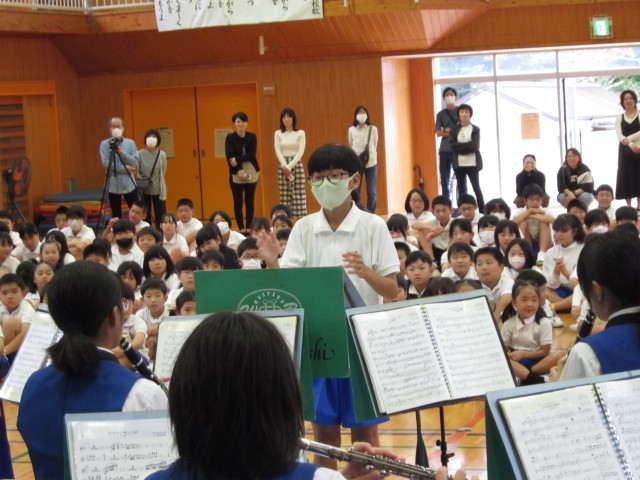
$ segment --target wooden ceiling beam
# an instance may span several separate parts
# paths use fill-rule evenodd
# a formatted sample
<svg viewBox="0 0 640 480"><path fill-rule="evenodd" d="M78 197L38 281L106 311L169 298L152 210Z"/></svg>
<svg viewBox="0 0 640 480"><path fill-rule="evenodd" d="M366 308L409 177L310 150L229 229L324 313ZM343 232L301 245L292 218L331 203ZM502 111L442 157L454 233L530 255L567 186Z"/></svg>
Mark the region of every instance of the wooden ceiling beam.
<svg viewBox="0 0 640 480"><path fill-rule="evenodd" d="M64 12L36 11L20 8L0 8L0 32L36 34L40 35L45 34L84 34L89 33L86 14L79 12Z"/></svg>

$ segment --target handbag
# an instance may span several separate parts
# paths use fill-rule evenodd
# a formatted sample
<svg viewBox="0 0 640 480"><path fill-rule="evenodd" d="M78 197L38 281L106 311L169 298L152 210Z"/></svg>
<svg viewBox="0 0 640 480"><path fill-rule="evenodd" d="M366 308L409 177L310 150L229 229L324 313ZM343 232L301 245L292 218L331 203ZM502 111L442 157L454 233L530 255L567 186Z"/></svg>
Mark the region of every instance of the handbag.
<svg viewBox="0 0 640 480"><path fill-rule="evenodd" d="M157 162L158 162L160 150L159 149L151 171L149 176L141 175L138 171L138 175L136 181L136 185L138 189L145 189L153 184L152 178Z"/></svg>
<svg viewBox="0 0 640 480"><path fill-rule="evenodd" d="M365 168L369 160L370 155L369 154L369 146L372 130L372 126L370 126L367 142L365 149L359 154L359 156L362 166L363 170Z"/></svg>

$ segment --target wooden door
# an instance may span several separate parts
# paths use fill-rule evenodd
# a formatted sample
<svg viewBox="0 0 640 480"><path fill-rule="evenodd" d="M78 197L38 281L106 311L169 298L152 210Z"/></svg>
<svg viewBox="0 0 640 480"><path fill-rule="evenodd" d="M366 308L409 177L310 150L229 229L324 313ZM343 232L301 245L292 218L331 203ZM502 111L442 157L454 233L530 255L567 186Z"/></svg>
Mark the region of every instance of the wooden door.
<svg viewBox="0 0 640 480"><path fill-rule="evenodd" d="M197 122L194 87L138 90L130 91L133 124L125 126L125 136L132 136L140 150L144 145L144 134L150 129L171 129L173 134L174 157L169 157L166 175L167 191L167 211L175 213L177 200L184 197L192 199L194 206L194 216L203 219L200 165L198 151ZM161 142L160 148L168 146Z"/></svg>
<svg viewBox="0 0 640 480"><path fill-rule="evenodd" d="M245 112L249 117L248 131L255 133L258 138L258 147L257 152L258 162L262 167L262 145L260 134L257 86L254 82L246 84L239 84L200 86L196 88L199 140L201 160L202 184L202 197L204 213L206 218L214 211L223 210L233 217L233 202L229 182L228 168L224 152L224 128L233 132L232 115L239 111ZM255 201L255 216L264 216L262 178L258 184ZM216 152L216 131L218 139Z"/></svg>

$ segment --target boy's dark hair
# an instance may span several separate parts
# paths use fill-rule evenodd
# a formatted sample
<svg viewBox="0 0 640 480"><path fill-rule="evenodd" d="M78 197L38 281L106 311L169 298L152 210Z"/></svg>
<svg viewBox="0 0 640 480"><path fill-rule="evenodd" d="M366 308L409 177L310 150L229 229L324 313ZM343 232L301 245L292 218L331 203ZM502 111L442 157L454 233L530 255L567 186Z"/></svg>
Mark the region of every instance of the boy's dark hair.
<svg viewBox="0 0 640 480"><path fill-rule="evenodd" d="M585 212L585 214L588 210L586 206L585 206L583 202L576 198L569 201L566 208L567 209L567 213L569 213L572 208L577 208Z"/></svg>
<svg viewBox="0 0 640 480"><path fill-rule="evenodd" d="M142 236L149 235L153 237L155 239L156 243L162 242L163 238L162 234L160 231L153 227L149 226L150 227L145 227L140 230L137 235L137 239L138 239Z"/></svg>
<svg viewBox="0 0 640 480"><path fill-rule="evenodd" d="M425 296L428 297L449 294L454 292L454 282L451 278L443 277L438 277L430 279L428 283L425 292Z"/></svg>
<svg viewBox="0 0 640 480"><path fill-rule="evenodd" d="M135 295L134 291L131 287L131 286L124 282L121 282L122 292L123 299L129 300L131 302L135 302Z"/></svg>
<svg viewBox="0 0 640 480"><path fill-rule="evenodd" d="M29 222L21 224L18 231L19 237L24 240L28 235L29 237L34 235L39 236L38 227L34 224Z"/></svg>
<svg viewBox="0 0 640 480"><path fill-rule="evenodd" d="M406 278L402 274L398 273L396 276L397 283L399 288L402 288L407 294L408 290L408 282Z"/></svg>
<svg viewBox="0 0 640 480"><path fill-rule="evenodd" d="M147 290L152 289L158 290L162 291L163 295L167 295L167 287L164 281L158 278L152 278L147 278L143 283L141 287L141 292L143 296Z"/></svg>
<svg viewBox="0 0 640 480"><path fill-rule="evenodd" d="M124 219L119 219L113 224L112 231L114 235L125 232L129 231L135 234L136 232L135 226L132 221Z"/></svg>
<svg viewBox="0 0 640 480"><path fill-rule="evenodd" d="M280 211L284 211L287 217L291 218L293 215L291 208L287 205L283 204L276 204L271 208L269 216L271 219L276 212Z"/></svg>
<svg viewBox="0 0 640 480"><path fill-rule="evenodd" d="M214 223L206 223L197 233L195 239L198 251L201 246L210 240L215 240L219 243L223 242L222 241L222 235L218 226Z"/></svg>
<svg viewBox="0 0 640 480"><path fill-rule="evenodd" d="M83 251L83 260L85 260L92 255L96 255L106 260L109 259L109 255L107 251L104 246L98 243L92 243L87 245Z"/></svg>
<svg viewBox="0 0 640 480"><path fill-rule="evenodd" d="M508 204L501 198L495 198L490 200L485 204L484 213L486 215L492 214L494 209L499 206L501 210L505 212L506 219L509 219L511 214L511 210Z"/></svg>
<svg viewBox="0 0 640 480"><path fill-rule="evenodd" d="M11 230L8 225L7 226L4 222L0 222L0 232L7 233L8 235L11 231Z"/></svg>
<svg viewBox="0 0 640 480"><path fill-rule="evenodd" d="M34 282L34 275L36 267L36 262L33 260L27 260L20 263L16 268L16 273L24 282L25 286L30 292L34 293L36 289Z"/></svg>
<svg viewBox="0 0 640 480"><path fill-rule="evenodd" d="M195 257L187 256L178 261L176 265L176 271L179 273L185 271L196 271L203 270L204 266L201 260Z"/></svg>
<svg viewBox="0 0 640 480"><path fill-rule="evenodd" d="M175 304L175 312L179 312L184 305L184 304L188 302L195 301L195 291L190 291L184 290L176 297Z"/></svg>
<svg viewBox="0 0 640 480"><path fill-rule="evenodd" d="M472 260L474 255L474 251L472 247L468 244L463 242L456 242L451 244L448 249L448 253L449 263L451 263L450 259L453 255L461 253L466 253Z"/></svg>
<svg viewBox="0 0 640 480"><path fill-rule="evenodd" d="M467 193L463 193L465 194L462 194L458 197L457 202L458 207L459 207L464 204L469 204L474 206L474 208L477 208L477 202L476 198L472 195Z"/></svg>
<svg viewBox="0 0 640 480"><path fill-rule="evenodd" d="M536 270L532 269L526 269L519 273L516 279L535 283L539 288L543 287L547 284L547 280L544 274Z"/></svg>
<svg viewBox="0 0 640 480"><path fill-rule="evenodd" d="M244 122L248 122L248 117L246 113L242 112L237 112L232 115L232 123L235 123L236 119L239 119Z"/></svg>
<svg viewBox="0 0 640 480"><path fill-rule="evenodd" d="M9 210L3 209L1 210L0 211L0 219L9 219L12 223L14 220L12 213Z"/></svg>
<svg viewBox="0 0 640 480"><path fill-rule="evenodd" d="M13 273L8 273L0 277L0 287L11 284L16 283L22 292L25 288L25 283L23 279L20 275Z"/></svg>
<svg viewBox="0 0 640 480"><path fill-rule="evenodd" d="M141 209L145 214L148 212L148 208L147 203L141 200L139 200L134 202L133 202L132 206L135 206Z"/></svg>
<svg viewBox="0 0 640 480"><path fill-rule="evenodd" d="M494 215L484 215L479 219L478 224L478 231L482 228L490 226L497 226L500 220Z"/></svg>
<svg viewBox="0 0 640 480"><path fill-rule="evenodd" d="M622 206L617 209L615 213L617 222L624 221L629 221L636 222L638 219L638 211L634 208L630 206Z"/></svg>
<svg viewBox="0 0 640 480"><path fill-rule="evenodd" d="M63 214L66 216L68 212L68 207L64 205L60 205L55 211L55 215Z"/></svg>
<svg viewBox="0 0 640 480"><path fill-rule="evenodd" d="M106 253L106 258L109 259L111 258L111 246L110 242L106 239L101 237L98 237L93 240L92 244L99 245L103 247Z"/></svg>
<svg viewBox="0 0 640 480"><path fill-rule="evenodd" d="M473 260L475 265L476 264L479 256L484 255L489 255L493 257L500 265L504 265L504 256L499 248L493 247L480 247L474 254Z"/></svg>
<svg viewBox="0 0 640 480"><path fill-rule="evenodd" d="M454 292L458 292L461 287L467 285L465 286L470 286L477 290L481 290L483 289L482 284L479 280L471 279L462 279L454 283Z"/></svg>
<svg viewBox="0 0 640 480"><path fill-rule="evenodd" d="M287 242L290 236L291 230L291 229L283 229L276 232L276 239L279 240L287 240Z"/></svg>
<svg viewBox="0 0 640 480"><path fill-rule="evenodd" d="M10 233L2 231L0 231L0 245L8 245L15 246L11 237Z"/></svg>
<svg viewBox="0 0 640 480"><path fill-rule="evenodd" d="M634 234L638 236L639 232L638 228L635 223L630 222L626 222L624 223L618 224L615 229L616 232L624 232L626 231Z"/></svg>
<svg viewBox="0 0 640 480"><path fill-rule="evenodd" d="M613 189L610 185L606 184L602 184L595 190L594 195L598 196L597 195L597 194L603 191L606 191L609 192L613 197L614 193Z"/></svg>
<svg viewBox="0 0 640 480"><path fill-rule="evenodd" d="M272 221L272 225L274 225L276 221L280 221L284 222L288 225L289 229L293 228L293 223L289 217L285 215L277 215Z"/></svg>
<svg viewBox="0 0 640 480"><path fill-rule="evenodd" d="M148 249L144 256L143 265L143 272L145 277L150 278L152 274L149 268L149 264L150 260L157 258L165 259L166 265L166 270L163 279L168 279L171 275L175 273L175 266L169 254L165 248L161 246L153 246Z"/></svg>
<svg viewBox="0 0 640 480"><path fill-rule="evenodd" d="M362 163L354 150L346 146L335 144L325 144L314 151L311 155L308 162L308 172L310 176L316 173L334 169L343 169L347 171L350 177L362 171Z"/></svg>
<svg viewBox="0 0 640 480"><path fill-rule="evenodd" d="M187 198L180 198L177 202L177 207L175 208L178 208L182 206L187 206L192 209L194 208L192 199Z"/></svg>
<svg viewBox="0 0 640 480"><path fill-rule="evenodd" d="M560 214L554 221L551 228L555 231L559 230L562 231L571 230L575 230L575 241L579 243L583 243L585 238L585 233L579 220L574 214Z"/></svg>
<svg viewBox="0 0 640 480"><path fill-rule="evenodd" d="M80 205L72 205L67 211L67 218L72 219L82 219L86 221L87 216L86 211L84 207Z"/></svg>
<svg viewBox="0 0 640 480"><path fill-rule="evenodd" d="M227 212L219 210L215 211L210 215L209 222L213 224L216 216L221 216L225 221L228 225L231 230L233 223L231 218Z"/></svg>
<svg viewBox="0 0 640 480"><path fill-rule="evenodd" d="M538 184L532 183L531 183L524 188L523 193L523 197L526 201L530 196L537 195L541 197L542 198L545 194L543 190Z"/></svg>
<svg viewBox="0 0 640 480"><path fill-rule="evenodd" d="M530 269L536 265L536 259L533 252L531 247L528 241L522 238L516 238L510 242L505 251L505 266L513 268L510 264L508 259L508 255L511 249L516 245L520 246L524 254L525 260L524 269Z"/></svg>
<svg viewBox="0 0 640 480"><path fill-rule="evenodd" d="M442 93L443 98L445 97L447 93L452 92L457 98L457 92L455 88L449 86L444 89L443 94Z"/></svg>
<svg viewBox="0 0 640 480"><path fill-rule="evenodd" d="M610 219L606 212L600 209L596 208L587 212L585 216L584 223L590 229L594 224L599 223L606 223L608 226L610 223Z"/></svg>
<svg viewBox="0 0 640 480"><path fill-rule="evenodd" d="M264 217L255 217L252 222L250 228L252 230L257 230L264 229L267 233L270 232L271 228L271 223L270 225L269 220Z"/></svg>
<svg viewBox="0 0 640 480"><path fill-rule="evenodd" d="M237 250L238 257L242 257L242 256L247 249L256 250L258 249L257 243L257 239L255 238L249 237L244 240L238 245Z"/></svg>
<svg viewBox="0 0 640 480"><path fill-rule="evenodd" d="M406 216L401 214L392 214L388 219L386 223L388 228L389 232L398 232L402 233L403 237L407 237L407 232L409 228L408 220Z"/></svg>
<svg viewBox="0 0 640 480"><path fill-rule="evenodd" d="M202 263L205 264L211 261L217 261L224 270L225 264L225 258L221 251L213 250L208 250L202 254L201 259Z"/></svg>
<svg viewBox="0 0 640 480"><path fill-rule="evenodd" d="M132 261L125 261L118 266L117 271L118 275L122 276L130 271L135 279L137 286L141 285L143 277L143 271L141 267L138 262Z"/></svg>
<svg viewBox="0 0 640 480"><path fill-rule="evenodd" d="M443 205L449 207L447 208L452 208L452 203L450 198L446 196L442 195L437 195L432 201L432 210L433 208L434 210L437 205Z"/></svg>
<svg viewBox="0 0 640 480"><path fill-rule="evenodd" d="M421 260L429 265L433 264L433 260L429 254L423 251L419 250L418 251L414 251L409 254L406 259L405 264L406 267Z"/></svg>
<svg viewBox="0 0 640 480"><path fill-rule="evenodd" d="M411 196L415 193L419 195L423 201L424 205L424 211L429 210L429 204L430 206L429 200L426 194L421 188L415 188L411 190L407 194L404 205L406 213L412 212L410 205L410 200Z"/></svg>
<svg viewBox="0 0 640 480"><path fill-rule="evenodd" d="M396 250L401 250L406 253L404 254L408 257L411 252L411 249L407 243L403 241L395 241L394 244Z"/></svg>

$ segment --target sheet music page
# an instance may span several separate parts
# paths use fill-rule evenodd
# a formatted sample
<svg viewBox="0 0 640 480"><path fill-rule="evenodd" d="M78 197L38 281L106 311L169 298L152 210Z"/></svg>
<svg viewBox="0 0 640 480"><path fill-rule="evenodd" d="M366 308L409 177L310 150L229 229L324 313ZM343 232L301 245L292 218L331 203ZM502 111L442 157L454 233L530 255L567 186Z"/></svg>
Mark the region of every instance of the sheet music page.
<svg viewBox="0 0 640 480"><path fill-rule="evenodd" d="M357 334L357 340L363 353L374 389L379 409L382 413L393 413L433 403L450 399L450 395L441 373L441 369L419 307L413 306L394 310L355 315L352 317Z"/></svg>
<svg viewBox="0 0 640 480"><path fill-rule="evenodd" d="M425 304L450 385L453 398L463 398L482 395L489 391L515 387L514 382L498 331L495 326L492 314L484 297L480 297L469 300L429 304Z"/></svg>
<svg viewBox="0 0 640 480"><path fill-rule="evenodd" d="M635 478L640 478L640 377L631 379L596 384L601 396L604 400L627 460Z"/></svg>
<svg viewBox="0 0 640 480"><path fill-rule="evenodd" d="M617 454L610 440L610 433L605 423L593 385L586 385L572 388L523 397L501 400L500 405L506 419L528 479L532 480L565 479L625 479L618 461Z"/></svg>
<svg viewBox="0 0 640 480"><path fill-rule="evenodd" d="M82 480L93 480L97 479L108 480L125 479L130 480L143 479L154 472L168 467L177 457L177 453L172 447L173 438L168 417L122 420L124 421L104 420L71 422L72 436L69 449L72 456L70 467L73 479Z"/></svg>
<svg viewBox="0 0 640 480"><path fill-rule="evenodd" d="M169 320L163 321L160 325L158 333L158 340L154 368L154 373L161 379L170 378L174 367L175 361L183 344L189 336L203 319L194 319L192 320Z"/></svg>
<svg viewBox="0 0 640 480"><path fill-rule="evenodd" d="M13 363L12 367L0 390L0 398L16 403L20 402L22 393L26 382L32 373L44 366L45 359L48 355L46 349L54 342L54 338L58 330L57 327L49 315L45 313L38 312L34 317L33 321L26 335Z"/></svg>
<svg viewBox="0 0 640 480"><path fill-rule="evenodd" d="M290 316L282 317L266 317L264 318L273 324L273 325L277 327L285 339L289 347L292 357L294 356L295 342L296 338L297 316Z"/></svg>

